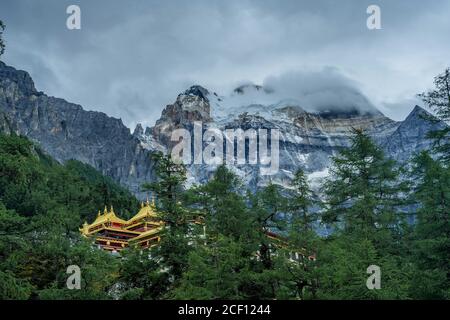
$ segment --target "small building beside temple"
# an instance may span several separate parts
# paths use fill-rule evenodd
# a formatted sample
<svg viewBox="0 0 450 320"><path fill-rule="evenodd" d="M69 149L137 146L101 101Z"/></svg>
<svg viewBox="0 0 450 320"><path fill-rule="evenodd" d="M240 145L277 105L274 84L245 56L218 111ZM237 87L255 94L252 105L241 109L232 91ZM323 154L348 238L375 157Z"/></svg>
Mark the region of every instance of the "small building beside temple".
<svg viewBox="0 0 450 320"><path fill-rule="evenodd" d="M151 204L148 200L144 203L141 203L141 208L135 216L126 221L118 217L111 206L110 211L105 208L102 214L99 210L97 217L93 223L89 224L85 222L80 230L83 236L95 239L95 244L106 251L117 252L131 245L135 245L142 248L148 248L157 244L160 240L160 234L163 228L164 224L158 217L155 211L155 206L153 200Z"/></svg>

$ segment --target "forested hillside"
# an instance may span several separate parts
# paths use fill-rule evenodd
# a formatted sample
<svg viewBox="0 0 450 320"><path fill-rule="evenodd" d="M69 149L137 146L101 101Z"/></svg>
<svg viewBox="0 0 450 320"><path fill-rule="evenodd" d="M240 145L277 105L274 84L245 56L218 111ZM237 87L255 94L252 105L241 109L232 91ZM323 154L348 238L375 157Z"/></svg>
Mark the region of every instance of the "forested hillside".
<svg viewBox="0 0 450 320"><path fill-rule="evenodd" d="M125 216L135 213L138 207L138 202L132 194L118 185L109 178L103 176L91 167L76 161L69 161L63 166L44 154L25 137L0 135L0 271L1 275L0 288L1 299L36 298L51 295L52 289L65 282L67 265L76 264L85 270L85 290L79 292L83 297L96 298L104 297L103 286L109 281L106 275L115 265L115 259L103 252L92 248L90 243L79 236L78 228L86 220L92 220L104 205L112 205ZM63 294L52 298L65 298Z"/></svg>

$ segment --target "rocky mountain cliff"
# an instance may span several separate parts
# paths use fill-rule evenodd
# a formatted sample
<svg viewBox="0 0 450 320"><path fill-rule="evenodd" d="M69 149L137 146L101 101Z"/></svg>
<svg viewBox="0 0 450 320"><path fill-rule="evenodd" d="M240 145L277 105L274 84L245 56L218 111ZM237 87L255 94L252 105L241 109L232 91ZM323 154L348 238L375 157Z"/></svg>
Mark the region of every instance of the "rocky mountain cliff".
<svg viewBox="0 0 450 320"><path fill-rule="evenodd" d="M387 154L396 160L401 162L406 161L414 154L430 148L432 144L430 140L425 138L430 131L443 129L446 125L446 124L440 121L430 121L426 119L435 119L428 112L419 106L415 106L415 107L404 121L399 124L395 132L379 142L382 146Z"/></svg>
<svg viewBox="0 0 450 320"><path fill-rule="evenodd" d="M432 142L425 138L428 132L443 126L443 122L431 123L422 116L430 114L417 105L404 122L396 122L386 117L376 109L361 111L351 106L345 111L334 112L329 110L314 113L305 111L297 101L288 100L272 104L255 104L227 106L226 98L199 86L193 86L180 95L173 105L169 105L163 110L162 115L154 127L135 131L135 136L149 146L170 151L174 143L169 141L172 131L177 128L184 128L192 132L193 121L202 121L204 131L210 128L242 130L255 129L278 129L280 133L279 150L279 171L273 175L262 175L260 164L252 165L248 164L231 166L252 190L271 181L288 188L291 179L297 168L303 168L308 175L311 182L316 188L327 175L331 156L341 149L349 146L349 135L352 129L361 129L368 133L386 152L388 156L400 161L405 161L416 152L430 148ZM216 166L201 164L191 164L188 171L190 183L202 183L208 180ZM240 87L234 90L234 95L244 95L247 87ZM254 90L270 95L271 91L255 85ZM248 145L246 151L248 157Z"/></svg>
<svg viewBox="0 0 450 320"><path fill-rule="evenodd" d="M145 196L138 188L143 182L153 180L153 164L149 156L156 151L170 152L175 143L170 139L174 129L183 128L193 132L194 122L202 122L203 132L209 128L246 130L251 129L278 129L280 133L279 146L279 169L275 175L263 175L261 163L232 165L233 170L242 177L250 188L254 189L271 181L287 187L296 169L303 168L316 187L327 174L331 156L341 149L349 146L349 134L352 128L365 130L386 151L387 155L400 161L407 160L413 153L430 147L431 143L425 138L428 131L445 126L442 122L432 123L423 118L429 113L417 106L403 122L392 121L374 108L361 110L354 106L336 111L330 108L316 112L306 111L298 101L282 100L276 103L267 103L243 99L249 90L268 95L273 91L259 86L242 86L235 89L231 96L221 96L200 86L193 86L178 96L173 104L167 105L153 127L144 128L139 124L132 134L122 121L100 112L86 111L82 107L37 91L31 78L26 72L14 69L0 62L0 131L24 135L37 142L52 156L62 162L73 158L89 164L121 183L140 197ZM188 166L189 184L206 182L215 169L214 165L192 164Z"/></svg>
<svg viewBox="0 0 450 320"><path fill-rule="evenodd" d="M0 62L0 129L4 132L13 132L23 135L40 144L42 148L57 160L62 162L71 159L75 159L91 165L104 174L113 178L137 194L139 193L139 185L152 178L152 164L149 155L152 151L143 147L140 142L120 120L100 112L86 111L80 106L55 97L50 97L36 90L33 81L28 73L14 69Z"/></svg>

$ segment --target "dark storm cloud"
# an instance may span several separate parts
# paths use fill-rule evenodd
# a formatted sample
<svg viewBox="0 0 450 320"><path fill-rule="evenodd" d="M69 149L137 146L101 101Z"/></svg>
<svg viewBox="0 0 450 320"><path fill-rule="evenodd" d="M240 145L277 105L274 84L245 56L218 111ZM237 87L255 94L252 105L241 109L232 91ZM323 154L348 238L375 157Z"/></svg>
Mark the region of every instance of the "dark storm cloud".
<svg viewBox="0 0 450 320"><path fill-rule="evenodd" d="M450 32L448 1L370 1L360 0L346 1L252 0L129 1L1 0L0 5L0 18L6 22L7 52L2 58L8 63L31 73L39 90L82 104L85 108L99 110L123 119L126 124L133 125L138 121L151 125L159 115L162 108L173 101L177 94L191 84L197 83L224 94L243 81L259 82L308 68L320 73L324 66L336 66L345 73L345 77L359 81L354 87L364 93L374 105L386 114L397 119L403 118L409 110L405 103L431 84L432 77L449 63L450 44L447 39ZM382 11L382 30L371 31L366 28L366 9L369 4L378 4ZM71 4L80 4L82 16L82 29L71 31L66 28L66 7ZM296 87L291 83L286 83L286 87Z"/></svg>

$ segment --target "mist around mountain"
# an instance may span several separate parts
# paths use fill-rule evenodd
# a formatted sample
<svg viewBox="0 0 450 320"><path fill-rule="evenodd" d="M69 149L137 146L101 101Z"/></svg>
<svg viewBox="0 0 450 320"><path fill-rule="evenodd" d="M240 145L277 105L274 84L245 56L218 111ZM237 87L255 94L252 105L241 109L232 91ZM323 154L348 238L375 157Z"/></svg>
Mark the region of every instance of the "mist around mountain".
<svg viewBox="0 0 450 320"><path fill-rule="evenodd" d="M327 174L331 156L344 147L349 147L349 132L355 128L363 130L369 135L384 149L388 156L396 160L407 161L414 153L429 149L432 143L426 136L429 131L446 125L441 122L430 122L420 115L428 115L427 111L417 106L405 120L400 122L391 120L378 111L351 82L333 69L311 74L293 74L268 80L263 85L243 84L228 95L219 94L197 85L179 94L174 103L165 107L154 126L143 128L140 124L131 132L121 121L100 112L86 111L80 106L55 97L50 97L36 90L33 81L27 72L14 69L0 61L0 127L5 131L24 135L37 142L50 155L60 162L74 159L87 163L106 175L111 177L142 199L148 195L139 188L144 182L153 180L154 175L151 154L159 151L170 152L174 144L171 140L173 129L185 128L192 132L194 122L202 122L203 130L210 128L227 129L278 129L280 133L279 171L273 176L263 176L259 165L233 165L232 169L255 190L271 181L287 188L297 168L304 170L311 182L317 187ZM188 165L188 184L203 183L209 179L217 166L200 164Z"/></svg>
<svg viewBox="0 0 450 320"><path fill-rule="evenodd" d="M254 190L266 185L270 182L288 188L296 170L300 168L305 171L311 183L317 187L327 175L331 157L343 148L350 146L350 132L354 129L364 130L392 159L403 161L410 159L415 153L431 148L432 141L427 138L427 133L447 126L441 121L432 122L426 119L432 115L417 105L405 120L399 122L389 119L368 102L361 93L343 86L349 95L354 94L353 102L345 107L341 100L337 106L323 105L315 105L313 110L310 103L305 105L298 99L282 99L274 87L250 84L245 84L238 87L228 96L220 95L196 84L177 96L175 103L167 106L154 126L143 129L139 124L134 134L148 150L164 150L169 153L175 143L171 139L172 131L183 128L193 132L193 122L201 122L203 130L214 128L222 131L229 130L241 130L275 129L280 131L279 170L275 175L265 176L260 165L231 165L231 169L237 174ZM217 167L213 165L193 164L188 166L189 183L205 183ZM325 91L329 90L325 82ZM248 159L248 148L245 153Z"/></svg>

